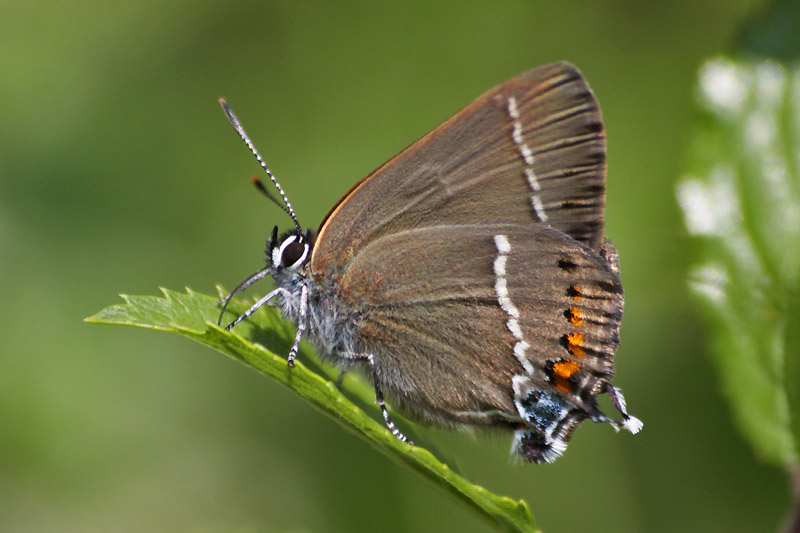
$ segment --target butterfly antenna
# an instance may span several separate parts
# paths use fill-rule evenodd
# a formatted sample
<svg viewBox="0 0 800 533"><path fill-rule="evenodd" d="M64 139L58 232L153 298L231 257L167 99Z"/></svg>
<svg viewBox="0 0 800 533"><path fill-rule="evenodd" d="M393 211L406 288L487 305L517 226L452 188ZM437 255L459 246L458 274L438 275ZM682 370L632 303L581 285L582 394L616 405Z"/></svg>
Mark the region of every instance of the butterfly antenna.
<svg viewBox="0 0 800 533"><path fill-rule="evenodd" d="M246 289L257 281L267 276L270 272L272 266L267 266L254 273L241 283L226 296L218 302L218 305L223 305L218 319L218 325L220 325L224 314L228 306L234 295Z"/></svg>
<svg viewBox="0 0 800 533"><path fill-rule="evenodd" d="M291 216L291 213L287 207L282 203L266 189L261 180L256 177L252 177L251 181L260 192L273 202L285 212Z"/></svg>
<svg viewBox="0 0 800 533"><path fill-rule="evenodd" d="M278 191L286 207L286 210L294 222L298 232L303 231L290 203L286 195L278 181L277 181L249 138L236 116L227 102L224 98L220 98L219 102L223 109L229 121L242 139L256 158L261 166L267 174ZM268 197L272 196L267 193Z"/></svg>

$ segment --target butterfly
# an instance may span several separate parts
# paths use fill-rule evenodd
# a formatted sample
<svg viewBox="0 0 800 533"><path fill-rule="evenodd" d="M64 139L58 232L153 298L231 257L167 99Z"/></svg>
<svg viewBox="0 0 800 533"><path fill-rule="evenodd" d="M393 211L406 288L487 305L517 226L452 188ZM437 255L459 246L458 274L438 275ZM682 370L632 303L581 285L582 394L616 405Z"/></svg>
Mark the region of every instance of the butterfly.
<svg viewBox="0 0 800 533"><path fill-rule="evenodd" d="M606 142L599 104L579 71L565 62L538 67L496 86L354 185L332 208L316 231L302 227L287 197L225 101L220 100L228 118L275 185L281 200L256 184L291 217L294 226L280 236L276 225L266 245L266 266L246 279L224 301L269 275L277 287L230 324L227 330L273 301L298 328L287 362L292 367L301 338L308 337L323 358L345 371L359 371L371 380L387 427L398 439L409 441L393 423L384 398L420 422L446 427L501 427L513 432L512 454L529 462L551 462L563 453L576 426L585 418L637 433L642 421L628 414L622 392L611 384L624 302L617 251L604 233ZM612 419L601 412L596 397L607 393L622 419Z"/></svg>

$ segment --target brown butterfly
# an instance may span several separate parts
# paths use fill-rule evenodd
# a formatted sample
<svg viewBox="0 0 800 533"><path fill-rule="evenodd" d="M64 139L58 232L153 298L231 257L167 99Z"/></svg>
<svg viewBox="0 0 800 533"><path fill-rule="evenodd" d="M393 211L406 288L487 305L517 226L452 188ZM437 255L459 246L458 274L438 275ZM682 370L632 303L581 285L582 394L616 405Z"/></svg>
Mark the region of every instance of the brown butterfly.
<svg viewBox="0 0 800 533"><path fill-rule="evenodd" d="M301 337L307 335L323 357L343 369L361 371L371 378L388 428L401 440L408 441L392 422L382 396L420 421L446 427L462 425L510 428L515 433L512 450L526 461L551 462L563 452L575 427L586 418L637 433L643 424L627 413L622 392L611 385L624 303L617 252L604 233L606 143L599 104L579 71L569 64L559 63L536 68L495 87L353 186L328 213L317 232L302 228L283 190L265 165L225 100L220 100L227 116L274 183L283 203L261 188L293 218L294 228L279 237L276 226L266 248L266 266L245 280L225 300L269 274L277 287L228 326L228 330L273 299L298 328L287 362L292 366ZM601 413L595 397L607 392L623 418L615 421Z"/></svg>

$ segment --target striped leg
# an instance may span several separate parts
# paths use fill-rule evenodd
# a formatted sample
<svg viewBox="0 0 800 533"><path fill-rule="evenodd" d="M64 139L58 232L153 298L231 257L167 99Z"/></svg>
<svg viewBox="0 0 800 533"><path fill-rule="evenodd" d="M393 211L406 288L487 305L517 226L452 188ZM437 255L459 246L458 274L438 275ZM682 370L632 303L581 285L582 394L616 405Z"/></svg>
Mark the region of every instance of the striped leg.
<svg viewBox="0 0 800 533"><path fill-rule="evenodd" d="M350 353L345 356L354 359L362 359L368 361L372 370L374 386L375 388L376 400L381 410L386 426L396 438L408 444L413 445L413 443L397 428L392 420L385 403L375 367L374 359L372 354L354 354Z"/></svg>
<svg viewBox="0 0 800 533"><path fill-rule="evenodd" d="M286 289L279 288L274 290L259 300L243 314L237 318L227 326L225 328L226 331L230 331L233 327L243 320L249 317L259 309L279 294L283 293L287 298L292 296Z"/></svg>
<svg viewBox="0 0 800 533"><path fill-rule="evenodd" d="M297 355L299 348L299 344L306 326L306 318L308 302L308 289L306 285L303 285L301 290L300 303L299 317L296 336L287 358L287 364L290 368L294 366L294 361Z"/></svg>

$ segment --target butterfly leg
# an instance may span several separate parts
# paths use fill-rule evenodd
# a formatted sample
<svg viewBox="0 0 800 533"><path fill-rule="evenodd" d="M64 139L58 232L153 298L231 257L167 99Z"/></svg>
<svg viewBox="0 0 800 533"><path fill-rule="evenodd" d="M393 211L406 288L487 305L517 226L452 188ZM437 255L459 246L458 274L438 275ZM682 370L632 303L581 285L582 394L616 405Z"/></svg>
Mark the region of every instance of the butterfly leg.
<svg viewBox="0 0 800 533"><path fill-rule="evenodd" d="M299 315L298 319L296 336L287 358L287 364L290 368L294 366L294 361L297 355L299 348L299 344L306 326L306 321L308 302L308 289L306 285L303 285L301 290Z"/></svg>
<svg viewBox="0 0 800 533"><path fill-rule="evenodd" d="M236 325L256 312L260 308L265 305L279 294L283 293L285 297L289 298L292 295L285 289L279 288L274 290L259 300L244 313L237 318L224 329L227 331L231 330Z"/></svg>
<svg viewBox="0 0 800 533"><path fill-rule="evenodd" d="M375 366L374 359L372 354L354 354L350 353L345 356L352 359L360 359L368 361L372 371L376 397L376 401L379 406L386 425L393 435L400 440L408 444L413 445L413 443L397 428L392 420L385 403L382 391L379 382ZM343 371L339 378L345 373Z"/></svg>

